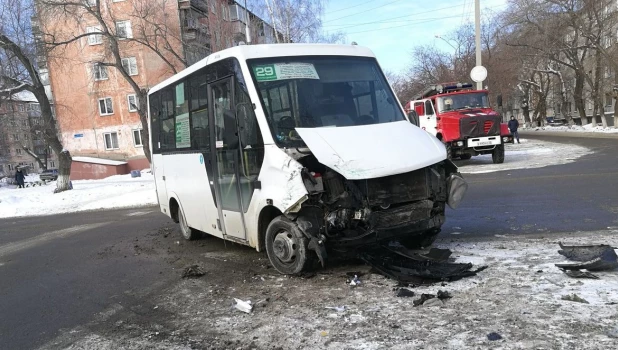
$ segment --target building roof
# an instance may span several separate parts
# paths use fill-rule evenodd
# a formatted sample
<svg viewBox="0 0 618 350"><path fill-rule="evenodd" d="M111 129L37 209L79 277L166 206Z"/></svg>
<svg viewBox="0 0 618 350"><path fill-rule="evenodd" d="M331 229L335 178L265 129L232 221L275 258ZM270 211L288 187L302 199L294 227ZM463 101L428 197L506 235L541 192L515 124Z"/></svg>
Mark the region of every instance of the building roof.
<svg viewBox="0 0 618 350"><path fill-rule="evenodd" d="M329 56L346 56L375 57L372 51L365 47L354 45L328 44L271 44L249 45L241 45L230 48L212 54L173 76L156 85L150 89L150 93L155 92L168 85L180 80L204 67L209 64L231 57L235 57L240 60L244 60L256 58L273 57L302 56L316 56L320 55Z"/></svg>

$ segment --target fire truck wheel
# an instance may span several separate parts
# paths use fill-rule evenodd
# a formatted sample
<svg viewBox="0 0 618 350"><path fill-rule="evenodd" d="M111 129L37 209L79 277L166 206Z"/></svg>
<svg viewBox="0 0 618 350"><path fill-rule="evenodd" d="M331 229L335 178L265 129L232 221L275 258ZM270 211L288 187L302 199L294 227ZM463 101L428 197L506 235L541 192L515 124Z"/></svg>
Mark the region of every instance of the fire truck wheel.
<svg viewBox="0 0 618 350"><path fill-rule="evenodd" d="M505 152L504 145L498 145L492 152L492 160L494 164L500 164L504 162L505 156Z"/></svg>
<svg viewBox="0 0 618 350"><path fill-rule="evenodd" d="M463 153L465 154L461 154L460 157L463 160L467 160L471 159L472 155L468 153Z"/></svg>
<svg viewBox="0 0 618 350"><path fill-rule="evenodd" d="M445 145L446 149L447 159L450 160L452 160L452 151L450 143Z"/></svg>

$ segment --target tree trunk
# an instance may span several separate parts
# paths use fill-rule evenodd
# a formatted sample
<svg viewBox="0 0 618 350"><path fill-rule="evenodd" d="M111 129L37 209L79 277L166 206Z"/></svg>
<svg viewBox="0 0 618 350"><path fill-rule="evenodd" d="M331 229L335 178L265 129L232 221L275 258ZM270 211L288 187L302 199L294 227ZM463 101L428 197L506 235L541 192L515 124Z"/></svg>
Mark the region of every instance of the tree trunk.
<svg viewBox="0 0 618 350"><path fill-rule="evenodd" d="M603 68L602 63L602 56L601 52L597 49L595 56L595 73L593 89L594 93L595 113L593 113L593 126L596 125L596 111L600 115L603 127L608 127L601 90L601 86L603 85L603 77L602 72Z"/></svg>
<svg viewBox="0 0 618 350"><path fill-rule="evenodd" d="M587 120L584 101L583 97L584 87L584 78L580 73L576 72L576 82L573 95L574 99L575 106L579 114L582 125L587 124Z"/></svg>
<svg viewBox="0 0 618 350"><path fill-rule="evenodd" d="M59 163L58 172L57 187L54 191L54 193L57 193L72 189L70 178L70 173L72 161L72 158L68 150L64 150L57 154Z"/></svg>
<svg viewBox="0 0 618 350"><path fill-rule="evenodd" d="M149 125L148 117L147 92L145 89L141 89L139 92L138 104L139 103L138 109L138 113L142 127L141 133L142 141L143 151L149 163L152 163L151 156L150 142Z"/></svg>

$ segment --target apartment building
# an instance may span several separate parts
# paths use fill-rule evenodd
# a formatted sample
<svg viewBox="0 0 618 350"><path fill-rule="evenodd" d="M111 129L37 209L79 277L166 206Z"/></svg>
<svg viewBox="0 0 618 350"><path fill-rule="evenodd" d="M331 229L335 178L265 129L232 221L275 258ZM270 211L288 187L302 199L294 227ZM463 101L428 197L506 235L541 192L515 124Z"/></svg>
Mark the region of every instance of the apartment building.
<svg viewBox="0 0 618 350"><path fill-rule="evenodd" d="M51 169L57 167L57 157L46 144L37 126L42 124L39 105L33 94L28 92L21 92L5 100L0 100L0 177L13 175L17 167L25 169L27 173L33 172L38 173L47 168Z"/></svg>
<svg viewBox="0 0 618 350"><path fill-rule="evenodd" d="M66 36L83 35L80 39L62 47L61 51L48 56L47 68L64 146L75 156L85 156L127 161L131 170L149 167L143 151L143 145L148 140L142 140L140 131L142 127L138 113L138 101L133 88L117 69L100 63L109 60L110 50L107 35L97 34L104 30L94 16L89 16L87 11L74 18L65 18L61 21L51 16L40 16L41 27ZM97 0L83 0L95 6L100 6L100 12L110 33L118 39L119 49L124 70L140 88L146 90L179 71L216 51L236 45L245 40L245 19L249 17L253 30L257 31L252 43L275 43L272 28L234 1L218 0ZM158 37L152 41L153 29L158 30ZM145 13L158 15L145 19ZM148 7L157 7L145 12Z"/></svg>

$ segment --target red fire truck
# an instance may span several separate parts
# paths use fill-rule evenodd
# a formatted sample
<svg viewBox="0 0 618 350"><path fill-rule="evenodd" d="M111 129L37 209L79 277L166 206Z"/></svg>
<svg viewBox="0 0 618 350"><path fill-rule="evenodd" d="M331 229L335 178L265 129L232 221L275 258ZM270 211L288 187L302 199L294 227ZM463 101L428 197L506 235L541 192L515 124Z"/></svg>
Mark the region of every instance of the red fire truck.
<svg viewBox="0 0 618 350"><path fill-rule="evenodd" d="M484 154L491 154L493 163L504 163L504 144L512 142L512 137L505 125L501 125L502 117L489 106L488 90L473 90L473 85L468 83L446 83L429 87L415 100L408 102L405 107L413 122L445 143L447 150L447 154L450 159L454 158L469 159L473 156Z"/></svg>

